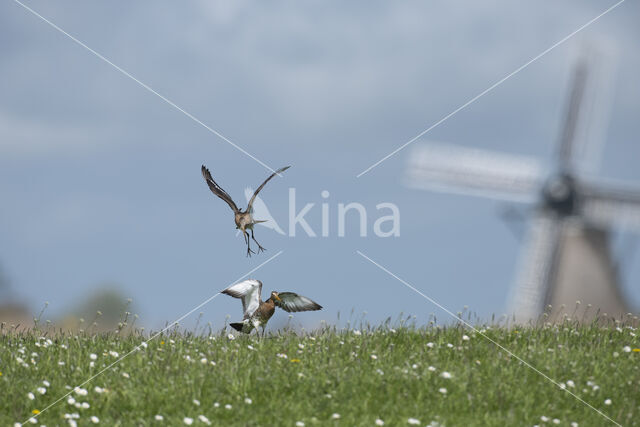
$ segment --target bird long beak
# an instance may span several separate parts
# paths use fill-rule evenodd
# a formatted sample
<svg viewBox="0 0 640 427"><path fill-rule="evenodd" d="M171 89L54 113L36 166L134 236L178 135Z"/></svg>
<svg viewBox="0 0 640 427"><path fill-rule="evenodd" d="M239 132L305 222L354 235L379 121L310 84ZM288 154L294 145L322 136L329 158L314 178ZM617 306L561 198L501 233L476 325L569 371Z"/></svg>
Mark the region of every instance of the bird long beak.
<svg viewBox="0 0 640 427"><path fill-rule="evenodd" d="M282 301L280 297L278 295L274 294L273 296L279 301Z"/></svg>

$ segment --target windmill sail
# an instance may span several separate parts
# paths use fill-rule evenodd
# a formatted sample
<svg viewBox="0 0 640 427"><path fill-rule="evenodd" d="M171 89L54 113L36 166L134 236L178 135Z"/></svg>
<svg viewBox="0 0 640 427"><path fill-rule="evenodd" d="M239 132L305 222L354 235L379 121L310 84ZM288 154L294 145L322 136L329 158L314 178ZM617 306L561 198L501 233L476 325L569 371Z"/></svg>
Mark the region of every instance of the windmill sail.
<svg viewBox="0 0 640 427"><path fill-rule="evenodd" d="M556 272L557 266L556 261L561 250L564 221L555 218L553 212L542 210L537 212L530 225L524 248L521 253L520 266L516 284L509 301L509 312L515 314L517 322L522 323L536 321L549 302L550 285Z"/></svg>
<svg viewBox="0 0 640 427"><path fill-rule="evenodd" d="M415 188L508 200L525 202L534 200L536 195L535 190L539 187L542 171L537 159L445 144L430 143L412 150L407 173L407 184Z"/></svg>

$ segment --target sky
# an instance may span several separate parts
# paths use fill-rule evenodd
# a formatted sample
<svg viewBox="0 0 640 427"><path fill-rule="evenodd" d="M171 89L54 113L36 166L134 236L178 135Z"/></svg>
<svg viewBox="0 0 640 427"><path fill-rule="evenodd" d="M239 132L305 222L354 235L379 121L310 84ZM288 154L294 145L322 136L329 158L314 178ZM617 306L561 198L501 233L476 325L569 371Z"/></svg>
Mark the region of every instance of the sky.
<svg viewBox="0 0 640 427"><path fill-rule="evenodd" d="M113 63L108 64L12 0L0 3L0 265L11 286L1 297L26 304L35 311L48 301L47 318L65 313L97 289L113 285L131 299L142 324L153 329L182 316L277 253L281 254L249 275L262 281L266 290L295 291L324 305L321 312L296 314L294 321L304 325L364 318L373 323L413 314L423 324L434 313L443 322L449 315L356 253L361 252L454 313L466 306L480 317L503 314L516 276L521 239L500 215L509 204L485 199L419 191L404 185L411 147L435 141L534 157L550 165L563 115L573 61L586 43L602 43L616 52L613 99L597 175L639 186L640 82L637 77L640 66L640 4L628 0L359 178L359 173L606 10L616 2L578 1L554 2L517 1L351 2L144 1L131 3L64 1L28 1L22 3ZM260 193L276 222L287 230L290 189L295 189L297 213L308 203L315 203L305 218L319 236L309 237L299 226L294 237L257 226L255 235L267 252L248 258L228 207L208 191L199 170L206 164L218 183L242 205L245 186L257 187L270 172L252 157L272 168L293 165ZM640 308L640 254L635 251L636 236L616 232L614 249L621 258L623 289L633 305ZM216 327L241 316L240 303L221 294L180 322L189 326L199 314ZM375 220L388 213L375 208L380 203L394 203L399 209L399 236L379 237L373 233ZM367 237L360 237L356 214L347 217L345 237L338 237L338 204L359 203L367 209ZM323 202L329 215L328 237L320 236ZM279 312L275 323L286 321L287 313ZM114 65L129 73L138 83L117 70ZM143 83L167 100L143 88Z"/></svg>

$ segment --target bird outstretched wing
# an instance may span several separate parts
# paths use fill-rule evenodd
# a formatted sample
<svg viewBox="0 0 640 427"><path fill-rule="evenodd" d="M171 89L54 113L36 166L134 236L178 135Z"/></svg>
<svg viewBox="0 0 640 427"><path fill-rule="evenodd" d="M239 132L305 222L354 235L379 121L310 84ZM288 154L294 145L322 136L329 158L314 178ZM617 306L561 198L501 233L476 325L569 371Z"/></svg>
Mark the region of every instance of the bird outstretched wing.
<svg viewBox="0 0 640 427"><path fill-rule="evenodd" d="M288 312L313 311L322 309L322 306L308 298L297 294L292 292L283 292L278 294L279 299L274 299L277 306L283 309Z"/></svg>
<svg viewBox="0 0 640 427"><path fill-rule="evenodd" d="M234 284L220 292L235 298L241 299L243 307L244 319L250 318L258 308L260 304L260 299L262 284L259 280L251 279Z"/></svg>
<svg viewBox="0 0 640 427"><path fill-rule="evenodd" d="M253 203L256 197L269 180L270 180L276 175L286 170L291 167L290 166L286 166L279 169L273 173L257 188L249 202L247 207L247 211L250 212L252 208Z"/></svg>
<svg viewBox="0 0 640 427"><path fill-rule="evenodd" d="M208 186L213 193L220 198L226 202L231 208L235 213L239 212L239 210L229 194L218 185L213 179L208 169L202 164L201 172Z"/></svg>

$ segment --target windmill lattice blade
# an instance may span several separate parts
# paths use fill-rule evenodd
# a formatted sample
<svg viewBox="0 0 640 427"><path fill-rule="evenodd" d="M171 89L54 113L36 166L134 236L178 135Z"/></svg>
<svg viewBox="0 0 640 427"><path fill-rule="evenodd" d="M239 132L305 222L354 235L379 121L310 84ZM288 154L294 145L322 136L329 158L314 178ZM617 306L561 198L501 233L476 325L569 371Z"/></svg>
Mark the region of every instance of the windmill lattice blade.
<svg viewBox="0 0 640 427"><path fill-rule="evenodd" d="M514 314L518 323L525 323L529 321L535 321L543 312L546 299L555 271L556 260L559 255L561 238L563 233L564 224L563 220L546 211L539 211L531 222L525 248L521 253L520 264L516 285L509 306L509 314Z"/></svg>
<svg viewBox="0 0 640 427"><path fill-rule="evenodd" d="M615 73L619 55L617 50L613 44L607 44L602 39L596 43L592 42L580 53L588 69L588 74L582 96L582 104L574 133L572 160L579 171L589 173L597 172L600 162L613 103Z"/></svg>
<svg viewBox="0 0 640 427"><path fill-rule="evenodd" d="M588 67L585 59L580 59L577 64L574 71L571 92L567 108L566 117L560 138L559 149L559 159L561 171L566 172L570 171L572 167L572 158L574 151L574 144L575 136L578 125L583 100L583 96L588 76Z"/></svg>
<svg viewBox="0 0 640 427"><path fill-rule="evenodd" d="M606 228L613 227L613 228L620 227L640 232L640 189L633 190L620 187L616 188L583 184L582 189L582 198L581 210L584 217L587 222Z"/></svg>
<svg viewBox="0 0 640 427"><path fill-rule="evenodd" d="M534 201L541 182L542 171L537 159L482 150L443 144L428 144L412 149L406 180L409 187L436 191L457 193L524 202Z"/></svg>

